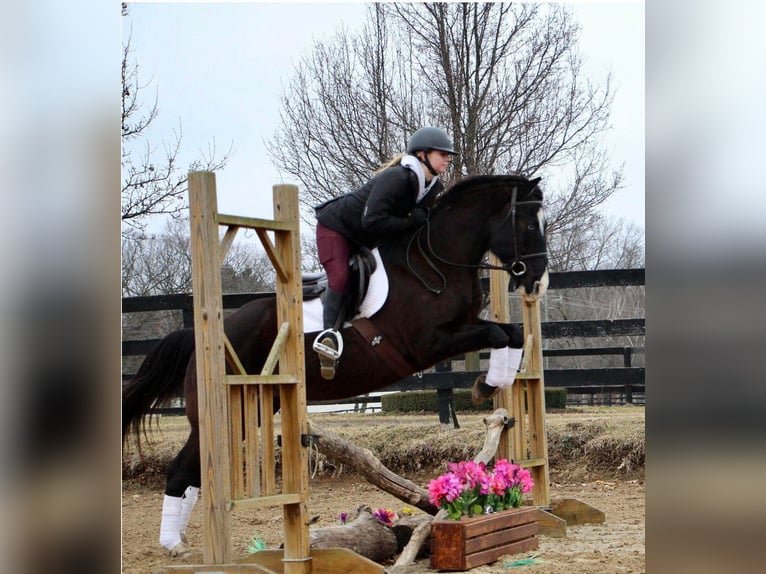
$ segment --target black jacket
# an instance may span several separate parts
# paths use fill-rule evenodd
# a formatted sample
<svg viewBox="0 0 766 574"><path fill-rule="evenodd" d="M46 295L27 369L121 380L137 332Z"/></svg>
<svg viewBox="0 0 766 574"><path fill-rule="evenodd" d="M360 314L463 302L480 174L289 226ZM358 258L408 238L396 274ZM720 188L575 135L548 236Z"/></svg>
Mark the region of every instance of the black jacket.
<svg viewBox="0 0 766 574"><path fill-rule="evenodd" d="M430 207L436 197L444 188L441 182L437 181L425 197L417 205L418 183L417 176L409 169L400 165L396 165L386 169L355 190L322 203L315 208L317 221L323 225L340 233L352 242L371 248L375 247L386 237L414 229L415 225L409 215L416 206Z"/></svg>

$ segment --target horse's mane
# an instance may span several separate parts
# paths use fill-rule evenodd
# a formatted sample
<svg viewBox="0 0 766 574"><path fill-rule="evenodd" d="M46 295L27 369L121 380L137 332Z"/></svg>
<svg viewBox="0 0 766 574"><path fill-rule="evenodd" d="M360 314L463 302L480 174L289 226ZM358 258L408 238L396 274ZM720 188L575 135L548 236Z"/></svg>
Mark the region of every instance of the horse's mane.
<svg viewBox="0 0 766 574"><path fill-rule="evenodd" d="M472 196L479 191L491 187L494 191L498 189L507 189L509 192L513 184L524 184L529 182L529 179L519 174L507 174L503 175L483 175L469 176L454 183L441 194L436 201L434 207L441 206L452 205L459 200Z"/></svg>

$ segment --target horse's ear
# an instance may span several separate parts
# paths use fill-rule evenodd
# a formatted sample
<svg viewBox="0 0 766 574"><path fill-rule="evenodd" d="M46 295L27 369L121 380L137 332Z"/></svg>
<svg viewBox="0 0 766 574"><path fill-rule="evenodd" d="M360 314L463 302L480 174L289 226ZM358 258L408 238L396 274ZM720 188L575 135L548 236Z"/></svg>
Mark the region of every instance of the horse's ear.
<svg viewBox="0 0 766 574"><path fill-rule="evenodd" d="M530 185L530 189L534 189L542 179L540 176L529 181Z"/></svg>

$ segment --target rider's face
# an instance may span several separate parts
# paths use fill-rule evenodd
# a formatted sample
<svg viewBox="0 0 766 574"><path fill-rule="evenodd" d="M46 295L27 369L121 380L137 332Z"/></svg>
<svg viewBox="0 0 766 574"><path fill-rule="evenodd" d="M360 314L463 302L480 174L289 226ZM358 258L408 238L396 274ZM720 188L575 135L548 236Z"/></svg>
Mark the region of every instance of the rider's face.
<svg viewBox="0 0 766 574"><path fill-rule="evenodd" d="M442 175L447 169L450 162L450 154L444 151L436 150L431 150L427 153L427 157L437 174Z"/></svg>

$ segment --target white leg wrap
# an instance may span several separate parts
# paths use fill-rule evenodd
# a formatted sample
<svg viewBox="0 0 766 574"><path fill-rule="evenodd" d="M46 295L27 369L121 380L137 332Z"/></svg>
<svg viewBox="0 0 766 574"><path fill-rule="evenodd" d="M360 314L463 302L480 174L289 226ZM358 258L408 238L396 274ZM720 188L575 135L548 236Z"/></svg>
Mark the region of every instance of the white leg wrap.
<svg viewBox="0 0 766 574"><path fill-rule="evenodd" d="M168 550L172 550L176 545L180 543L182 502L182 497L172 497L165 494L163 503L162 518L160 529L160 544Z"/></svg>
<svg viewBox="0 0 766 574"><path fill-rule="evenodd" d="M499 388L503 388L512 385L522 358L523 350L509 347L497 349L491 349L489 367L485 382L487 385Z"/></svg>
<svg viewBox="0 0 766 574"><path fill-rule="evenodd" d="M180 532L185 534L189 518L194 507L198 499L200 489L198 487L188 486L182 498L180 517Z"/></svg>

